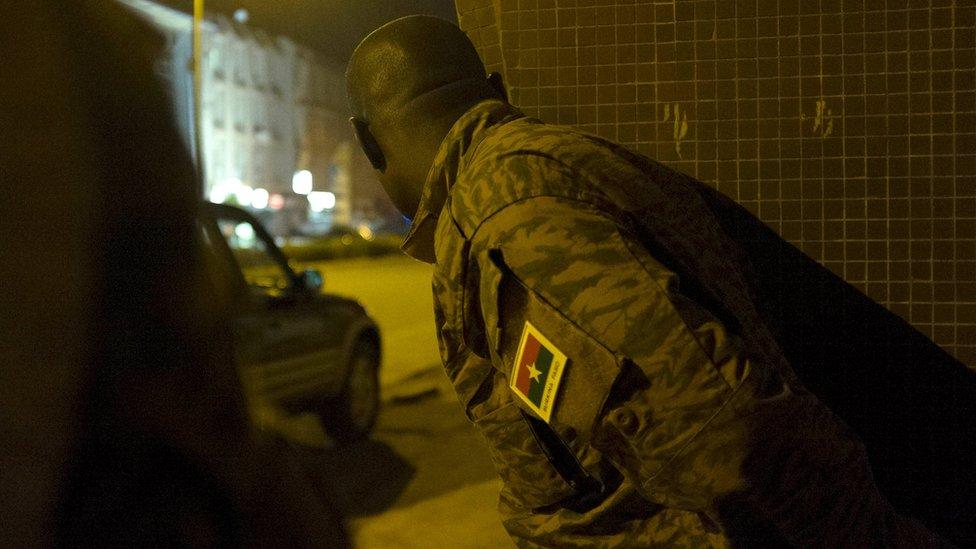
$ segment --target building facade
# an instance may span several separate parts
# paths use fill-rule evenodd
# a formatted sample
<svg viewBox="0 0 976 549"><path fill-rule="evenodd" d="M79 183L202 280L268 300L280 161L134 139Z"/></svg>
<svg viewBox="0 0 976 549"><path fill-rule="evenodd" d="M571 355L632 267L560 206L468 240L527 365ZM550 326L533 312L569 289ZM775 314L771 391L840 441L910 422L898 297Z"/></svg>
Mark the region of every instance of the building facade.
<svg viewBox="0 0 976 549"><path fill-rule="evenodd" d="M201 171L204 196L212 201L238 204L257 212L276 236L312 235L324 232L334 225L376 228L398 224L367 162L356 145L347 121L343 70L327 63L313 51L285 37L274 36L222 15L208 16L202 25L201 110ZM166 35L168 46L166 57L159 62L159 75L169 84L177 121L191 152L195 148L192 58L192 16L147 0L123 0Z"/></svg>

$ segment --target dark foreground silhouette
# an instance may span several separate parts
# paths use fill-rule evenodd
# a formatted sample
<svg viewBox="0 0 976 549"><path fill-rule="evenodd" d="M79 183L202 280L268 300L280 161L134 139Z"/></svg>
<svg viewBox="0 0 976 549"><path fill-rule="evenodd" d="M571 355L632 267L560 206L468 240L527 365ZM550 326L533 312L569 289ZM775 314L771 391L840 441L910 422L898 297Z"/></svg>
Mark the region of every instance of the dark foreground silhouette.
<svg viewBox="0 0 976 549"><path fill-rule="evenodd" d="M197 257L197 178L175 127L168 101L153 68L165 41L113 2L58 2L44 0L3 11L0 28L4 41L4 70L0 75L0 172L7 197L0 213L0 277L3 281L3 313L0 317L0 428L6 437L0 447L0 546L183 547L344 547L348 542L337 513L310 491L297 465L284 456L280 446L261 444L251 435L231 352L229 332L220 303Z"/></svg>

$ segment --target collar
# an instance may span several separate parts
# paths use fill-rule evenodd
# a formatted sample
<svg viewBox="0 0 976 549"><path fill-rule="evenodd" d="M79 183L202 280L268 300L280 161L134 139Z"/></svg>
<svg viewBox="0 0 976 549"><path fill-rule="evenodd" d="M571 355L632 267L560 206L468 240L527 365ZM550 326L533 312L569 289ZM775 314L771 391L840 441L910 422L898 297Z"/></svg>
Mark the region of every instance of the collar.
<svg viewBox="0 0 976 549"><path fill-rule="evenodd" d="M438 217L446 202L448 195L456 180L463 158L480 144L491 128L524 116L516 107L499 100L487 100L479 103L470 109L457 120L442 142L434 159L426 180L418 209L413 219L413 223L401 246L402 251L414 258L429 263L435 263L434 240Z"/></svg>

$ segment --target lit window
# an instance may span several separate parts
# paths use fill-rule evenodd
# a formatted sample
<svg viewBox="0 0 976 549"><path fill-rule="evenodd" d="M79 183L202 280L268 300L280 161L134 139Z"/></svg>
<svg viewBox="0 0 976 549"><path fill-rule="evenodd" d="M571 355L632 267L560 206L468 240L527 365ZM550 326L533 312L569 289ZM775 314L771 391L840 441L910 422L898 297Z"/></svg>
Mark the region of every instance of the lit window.
<svg viewBox="0 0 976 549"><path fill-rule="evenodd" d="M211 74L217 79L221 80L225 77L224 57L220 49L219 45L209 50L208 59Z"/></svg>

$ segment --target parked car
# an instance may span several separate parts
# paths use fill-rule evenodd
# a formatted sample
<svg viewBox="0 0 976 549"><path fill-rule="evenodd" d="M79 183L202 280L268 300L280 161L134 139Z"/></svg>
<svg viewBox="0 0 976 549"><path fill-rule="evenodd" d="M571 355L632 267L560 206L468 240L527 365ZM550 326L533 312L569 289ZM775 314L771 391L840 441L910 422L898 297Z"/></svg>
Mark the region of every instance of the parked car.
<svg viewBox="0 0 976 549"><path fill-rule="evenodd" d="M252 405L273 405L294 413L308 411L316 413L328 433L338 441L347 442L366 436L374 425L379 405L378 371L381 354L379 329L362 306L354 300L322 292L323 276L316 270L295 273L268 233L252 215L238 208L222 204L204 203L201 208L200 222L212 272L227 295L234 334L235 349L244 390Z"/></svg>

